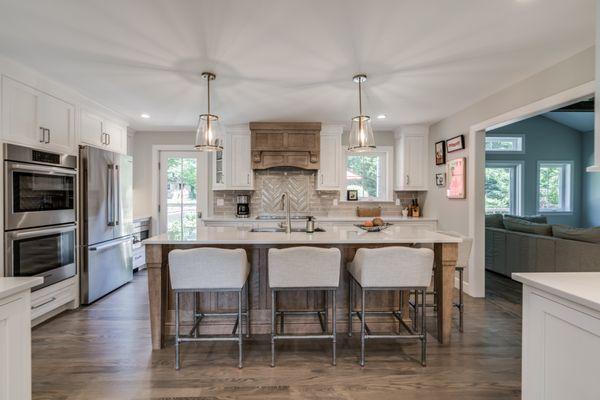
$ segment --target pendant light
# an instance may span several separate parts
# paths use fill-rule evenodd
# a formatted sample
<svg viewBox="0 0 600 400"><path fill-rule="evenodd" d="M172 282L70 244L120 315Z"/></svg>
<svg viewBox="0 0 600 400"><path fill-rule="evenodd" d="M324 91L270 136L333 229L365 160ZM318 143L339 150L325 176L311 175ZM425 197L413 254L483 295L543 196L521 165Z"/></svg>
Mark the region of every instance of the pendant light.
<svg viewBox="0 0 600 400"><path fill-rule="evenodd" d="M207 114L200 114L196 131L195 148L200 151L219 151L223 150L224 136L220 124L219 118L217 115L211 114L210 103L210 82L216 79L216 75L209 72L203 72L201 76L207 81Z"/></svg>
<svg viewBox="0 0 600 400"><path fill-rule="evenodd" d="M353 82L358 83L359 99L359 115L353 118L349 138L349 142L348 151L355 152L362 152L372 150L376 148L374 140L370 117L366 115L363 115L362 108L362 83L367 80L367 76L364 74L360 74L353 77Z"/></svg>

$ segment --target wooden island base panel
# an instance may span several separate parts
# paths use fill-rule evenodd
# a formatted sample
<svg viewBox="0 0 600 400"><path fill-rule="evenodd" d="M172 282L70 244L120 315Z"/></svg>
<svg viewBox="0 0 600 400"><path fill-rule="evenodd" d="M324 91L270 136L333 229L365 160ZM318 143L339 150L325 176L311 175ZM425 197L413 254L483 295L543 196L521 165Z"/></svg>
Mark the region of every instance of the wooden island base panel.
<svg viewBox="0 0 600 400"><path fill-rule="evenodd" d="M438 292L437 301L437 332L432 332L442 344L449 343L453 308L454 275L457 258L457 239L433 232L418 232L419 228L395 228L404 231L385 235L381 233L362 235L358 241L356 233L350 233L351 239L347 239L347 232L309 240L305 233L275 234L288 236L287 240L272 240L263 233L236 232L236 228L200 228L197 237L187 240L172 240L165 234L146 240L146 254L152 343L153 349L164 348L166 337L174 335L174 297L169 283L168 255L171 250L205 247L213 247L230 249L241 248L246 251L251 267L248 283L251 333L256 334L270 333L270 317L271 303L267 272L268 249L306 245L339 248L342 254L340 286L337 291L337 329L340 334L347 332L348 294L349 275L344 265L352 260L358 248L373 248L389 246L408 246L416 243L433 245L435 256L435 277ZM322 292L306 291L302 292L283 292L278 295L278 310L323 310L325 298ZM384 311L399 310L402 303L402 317L409 321L407 294L396 291L374 291L367 293L367 311ZM199 312L234 311L237 306L237 293L199 293L197 308ZM292 315L285 317L285 333L319 332L320 326L317 317ZM214 333L231 334L234 322L230 317L206 317L200 325L200 333ZM194 294L185 292L180 300L182 333L189 332L193 324ZM400 324L391 317L368 316L368 326L374 331L396 330ZM354 307L360 307L360 294L355 290ZM359 330L359 322L354 320L354 331ZM249 235L257 235L250 240L241 238ZM224 230L230 230L230 235L223 235ZM211 230L219 231L218 235L212 235ZM350 240L356 243L338 243ZM328 238L332 243L324 243ZM405 230L413 231L414 236ZM338 240L341 235L344 239Z"/></svg>

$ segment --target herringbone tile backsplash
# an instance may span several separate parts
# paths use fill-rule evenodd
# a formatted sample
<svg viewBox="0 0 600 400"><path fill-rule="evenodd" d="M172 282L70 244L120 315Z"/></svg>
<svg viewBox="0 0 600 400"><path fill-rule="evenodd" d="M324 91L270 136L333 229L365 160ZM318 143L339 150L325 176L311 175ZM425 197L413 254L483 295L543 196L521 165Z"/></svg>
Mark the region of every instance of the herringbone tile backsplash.
<svg viewBox="0 0 600 400"><path fill-rule="evenodd" d="M334 199L339 199L339 192L324 192L316 191L315 172L296 170L286 171L274 170L256 171L254 178L254 191L243 192L219 191L214 192L214 215L219 216L230 217L235 215L236 199L236 194L247 194L251 196L251 215L270 214L283 214L281 206L281 197L283 193L288 192L290 196L291 212L295 214L322 216L355 216L358 203L348 202L340 202L337 206L333 206ZM422 205L424 201L425 192L396 192L394 196L400 198L402 206L397 206L391 202L379 202L369 203L368 206L380 206L384 215L401 215L401 209L409 205L412 199L417 198ZM224 200L224 206L216 206L219 198ZM359 204L366 206L364 202Z"/></svg>

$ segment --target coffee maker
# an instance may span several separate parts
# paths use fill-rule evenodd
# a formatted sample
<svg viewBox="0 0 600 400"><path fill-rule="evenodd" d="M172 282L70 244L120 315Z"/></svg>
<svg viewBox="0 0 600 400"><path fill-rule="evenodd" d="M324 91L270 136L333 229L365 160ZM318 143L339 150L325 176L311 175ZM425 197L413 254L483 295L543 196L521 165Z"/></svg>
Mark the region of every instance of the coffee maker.
<svg viewBox="0 0 600 400"><path fill-rule="evenodd" d="M237 205L236 208L236 217L239 218L248 218L250 214L250 208L249 201L250 203L249 195L237 195L236 200Z"/></svg>

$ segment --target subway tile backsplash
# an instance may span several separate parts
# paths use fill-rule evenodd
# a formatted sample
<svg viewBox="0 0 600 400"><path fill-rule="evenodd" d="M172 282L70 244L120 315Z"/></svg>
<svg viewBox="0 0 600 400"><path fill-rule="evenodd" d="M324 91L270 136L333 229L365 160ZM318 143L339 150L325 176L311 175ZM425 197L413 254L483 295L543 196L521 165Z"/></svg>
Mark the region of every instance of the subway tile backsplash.
<svg viewBox="0 0 600 400"><path fill-rule="evenodd" d="M214 216L232 217L236 213L236 194L247 194L251 196L251 212L252 216L264 214L282 214L280 201L282 193L286 192L290 193L291 211L294 214L322 216L356 216L356 206L371 207L381 206L383 215L397 216L401 214L401 210L410 204L412 199L418 199L420 206L424 204L426 192L394 192L394 199L399 198L402 206L396 206L394 202L371 202L367 203L347 202L338 202L337 206L333 205L335 199L339 199L339 193L316 191L316 174L310 171L296 170L285 171L277 170L267 170L263 171L255 171L254 182L255 191L215 191L213 196ZM217 199L223 199L223 206L217 206Z"/></svg>

